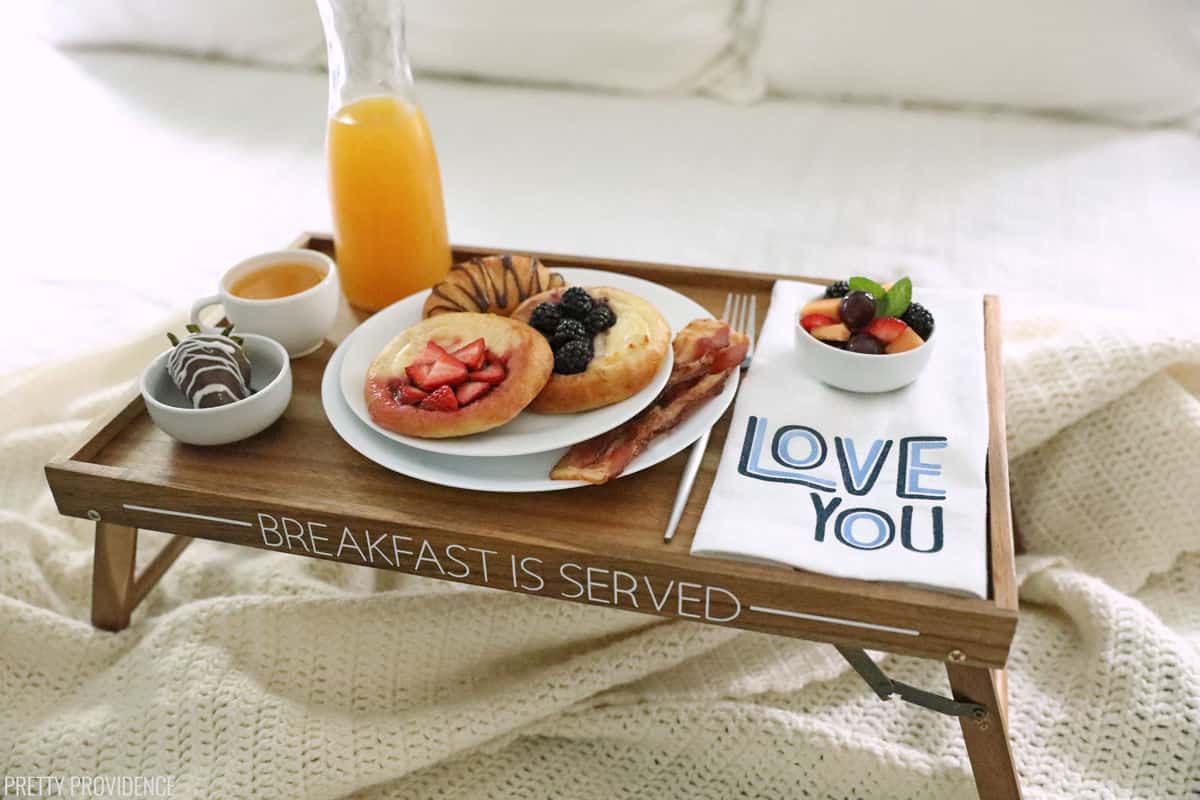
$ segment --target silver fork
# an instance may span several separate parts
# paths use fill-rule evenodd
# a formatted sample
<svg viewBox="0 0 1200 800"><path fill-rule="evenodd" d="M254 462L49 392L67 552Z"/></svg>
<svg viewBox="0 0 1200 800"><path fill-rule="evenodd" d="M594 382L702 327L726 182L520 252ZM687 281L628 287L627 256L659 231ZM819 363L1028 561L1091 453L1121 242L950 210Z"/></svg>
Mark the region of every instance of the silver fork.
<svg viewBox="0 0 1200 800"><path fill-rule="evenodd" d="M740 370L745 370L751 362L755 345L757 302L756 296L730 292L727 296L727 300L721 318L728 322L733 330L743 333L749 338L749 344L746 355L740 366ZM673 538L684 509L687 504L694 482L709 440L711 430L707 430L692 446L677 493L671 515L664 536L664 541L669 542Z"/></svg>

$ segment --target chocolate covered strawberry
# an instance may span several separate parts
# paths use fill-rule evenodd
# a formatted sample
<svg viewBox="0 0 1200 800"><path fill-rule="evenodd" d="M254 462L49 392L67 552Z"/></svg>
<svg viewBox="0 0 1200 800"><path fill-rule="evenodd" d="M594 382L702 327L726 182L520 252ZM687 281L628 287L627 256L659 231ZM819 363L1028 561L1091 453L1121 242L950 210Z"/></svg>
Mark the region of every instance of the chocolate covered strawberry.
<svg viewBox="0 0 1200 800"><path fill-rule="evenodd" d="M233 325L229 326L219 333L203 333L197 325L187 325L188 335L181 340L168 331L167 336L174 348L166 360L168 375L194 408L209 408L229 404L249 396L252 392L250 387L251 365L243 347L242 338L233 335Z"/></svg>

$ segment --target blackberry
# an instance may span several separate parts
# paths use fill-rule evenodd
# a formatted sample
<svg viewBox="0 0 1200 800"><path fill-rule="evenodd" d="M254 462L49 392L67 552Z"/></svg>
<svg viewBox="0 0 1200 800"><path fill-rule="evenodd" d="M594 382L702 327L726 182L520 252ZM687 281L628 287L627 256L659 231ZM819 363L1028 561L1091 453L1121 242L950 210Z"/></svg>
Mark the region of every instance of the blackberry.
<svg viewBox="0 0 1200 800"><path fill-rule="evenodd" d="M561 302L561 307L564 314L577 320L584 320L593 307L593 300L586 290L580 287L572 287L564 291Z"/></svg>
<svg viewBox="0 0 1200 800"><path fill-rule="evenodd" d="M591 335L580 321L568 318L562 320L549 338L551 347L555 349L569 341L578 340L590 340Z"/></svg>
<svg viewBox="0 0 1200 800"><path fill-rule="evenodd" d="M901 318L906 324L924 340L928 340L932 335L935 323L934 318L930 311L919 303L912 302Z"/></svg>
<svg viewBox="0 0 1200 800"><path fill-rule="evenodd" d="M838 298L846 296L849 292L849 286L847 281L837 281L825 288L825 298Z"/></svg>
<svg viewBox="0 0 1200 800"><path fill-rule="evenodd" d="M566 342L554 351L554 373L567 375L585 372L593 354L590 342L576 339Z"/></svg>
<svg viewBox="0 0 1200 800"><path fill-rule="evenodd" d="M616 317L613 311L607 304L601 303L596 303L587 316L585 321L587 329L594 334L598 334L612 327L616 321Z"/></svg>
<svg viewBox="0 0 1200 800"><path fill-rule="evenodd" d="M558 305L550 303L542 303L534 308L530 318L529 324L536 329L548 336L554 333L562 319L562 311Z"/></svg>

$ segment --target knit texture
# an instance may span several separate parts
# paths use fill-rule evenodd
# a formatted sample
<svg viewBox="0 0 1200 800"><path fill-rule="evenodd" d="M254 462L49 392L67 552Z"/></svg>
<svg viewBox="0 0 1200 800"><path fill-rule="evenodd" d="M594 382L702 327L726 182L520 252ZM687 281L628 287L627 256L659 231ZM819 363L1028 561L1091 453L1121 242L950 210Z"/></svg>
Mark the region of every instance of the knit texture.
<svg viewBox="0 0 1200 800"><path fill-rule="evenodd" d="M93 526L57 515L41 467L130 392L133 378L162 344L162 328L114 351L0 379L0 775L171 775L182 798L779 798L785 797L972 798L974 789L957 721L899 702L881 703L829 646L535 598L356 567L198 541L185 553L119 634L97 632L88 624ZM1006 311L1006 363L1014 512L1028 552L1018 559L1022 611L1009 663L1013 749L1027 797L1183 798L1200 796L1200 561L1200 334L1134 329L1122 316L1044 308ZM946 693L945 669L935 662L886 656L884 667L898 679ZM144 533L139 562L151 558L160 535Z"/></svg>

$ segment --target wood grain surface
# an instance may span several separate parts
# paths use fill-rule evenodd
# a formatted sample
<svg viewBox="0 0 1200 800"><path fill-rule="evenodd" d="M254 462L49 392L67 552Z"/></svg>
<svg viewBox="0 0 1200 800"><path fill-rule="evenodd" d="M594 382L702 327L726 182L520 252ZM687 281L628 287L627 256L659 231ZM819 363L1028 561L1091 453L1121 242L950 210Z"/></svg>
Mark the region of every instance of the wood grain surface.
<svg viewBox="0 0 1200 800"><path fill-rule="evenodd" d="M988 709L988 716L982 720L962 716L959 721L980 800L1020 800L1022 795L1017 770L1010 746L1007 718L1007 688L1002 671L958 666L948 663L946 667L954 698L960 701L978 703Z"/></svg>

